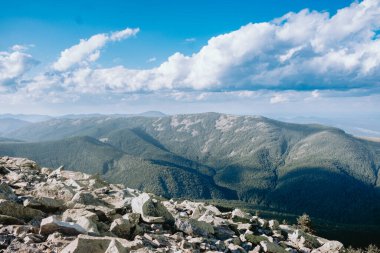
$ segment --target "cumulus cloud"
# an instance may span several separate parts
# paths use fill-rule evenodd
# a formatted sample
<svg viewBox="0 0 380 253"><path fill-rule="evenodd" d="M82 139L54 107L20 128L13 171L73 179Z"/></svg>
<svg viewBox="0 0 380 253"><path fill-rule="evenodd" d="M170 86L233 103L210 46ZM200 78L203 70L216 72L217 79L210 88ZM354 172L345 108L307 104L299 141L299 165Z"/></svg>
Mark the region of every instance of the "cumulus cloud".
<svg viewBox="0 0 380 253"><path fill-rule="evenodd" d="M132 28L127 28L125 29L120 31L114 32L112 32L109 38L110 40L115 41L119 41L135 35L140 31L139 28L131 29Z"/></svg>
<svg viewBox="0 0 380 253"><path fill-rule="evenodd" d="M376 0L365 0L354 3L331 16L326 12L303 10L297 13L290 13L269 22L250 23L237 30L211 38L205 46L192 55L185 55L179 52L175 53L157 67L144 69L132 69L119 65L107 68L93 67L90 63L95 61L100 57L101 49L109 42L122 40L138 33L139 29L127 29L120 31L95 35L61 52L61 56L53 65L54 71L40 74L23 82L18 94L36 100L43 98L52 102L80 100L84 97L94 97L115 98L144 94L145 98L153 94L158 94L159 101L169 98L176 101L203 103L210 101L228 101L232 104L236 101L260 101L270 107L282 106L281 103L293 104L297 103L314 104L321 103L333 97L350 97L369 96L380 93L380 39L377 35L380 29L380 2ZM18 79L31 67L26 63L22 69L10 71L19 64L3 64L14 52L25 62L33 58L20 48L15 47L18 51L0 53L0 83ZM376 104L376 99L371 99L371 105Z"/></svg>
<svg viewBox="0 0 380 253"><path fill-rule="evenodd" d="M97 34L92 36L88 39L81 39L79 43L61 52L59 59L53 63L53 69L60 71L65 71L74 65L78 64L85 65L98 59L100 55L100 49L105 46L107 42L114 41L119 41L135 35L139 32L138 28L135 29L127 28L126 29L108 34Z"/></svg>
<svg viewBox="0 0 380 253"><path fill-rule="evenodd" d="M270 102L271 104L284 103L289 101L289 98L284 94L273 94L275 95L270 98Z"/></svg>
<svg viewBox="0 0 380 253"><path fill-rule="evenodd" d="M350 89L364 87L378 87L380 83L380 40L376 34L380 29L380 0L365 0L360 3L356 2L340 10L333 17L326 12L303 10L297 13L290 13L269 22L250 23L237 30L211 38L200 51L189 56L177 52L156 68L139 70L129 69L122 66L92 69L86 67L73 70L65 81L65 85L80 87L88 91L87 88L97 86L102 89L120 92L153 91L162 89L191 90L249 90L266 89L281 90L292 89L297 90ZM112 36L102 35L95 36L63 52L61 58L56 64L57 69L63 70L75 63L96 54L94 60L98 57L98 50Z"/></svg>
<svg viewBox="0 0 380 253"><path fill-rule="evenodd" d="M27 46L14 45L11 52L5 51L0 51L0 86L11 86L16 84L16 80L21 77L34 66L38 64L38 61L34 59L31 55L23 51L27 50Z"/></svg>

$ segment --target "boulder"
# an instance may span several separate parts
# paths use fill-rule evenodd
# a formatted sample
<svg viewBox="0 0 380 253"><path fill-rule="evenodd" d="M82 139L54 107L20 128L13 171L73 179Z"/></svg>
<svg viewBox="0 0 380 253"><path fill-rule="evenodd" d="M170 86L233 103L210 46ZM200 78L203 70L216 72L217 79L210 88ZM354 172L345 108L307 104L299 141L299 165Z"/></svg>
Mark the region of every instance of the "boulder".
<svg viewBox="0 0 380 253"><path fill-rule="evenodd" d="M173 217L163 204L162 205L158 199L152 198L148 193L143 193L137 197L133 198L131 204L133 212L138 213L141 215L142 220L148 223L169 223L171 224L175 222Z"/></svg>
<svg viewBox="0 0 380 253"><path fill-rule="evenodd" d="M245 238L246 240L254 245L258 245L262 242L266 242L269 241L267 237L265 236L249 234L245 234Z"/></svg>
<svg viewBox="0 0 380 253"><path fill-rule="evenodd" d="M133 226L138 225L138 224L140 220L141 215L138 213L128 213L124 215L123 214L123 219L128 220Z"/></svg>
<svg viewBox="0 0 380 253"><path fill-rule="evenodd" d="M11 216L5 215L0 215L0 224L3 225L23 225L24 223L25 222L17 218Z"/></svg>
<svg viewBox="0 0 380 253"><path fill-rule="evenodd" d="M329 241L325 243L320 247L312 251L312 253L340 253L344 247L343 244L338 241Z"/></svg>
<svg viewBox="0 0 380 253"><path fill-rule="evenodd" d="M32 194L34 196L39 197L43 197L52 198L57 200L61 200L65 202L70 201L73 197L75 193L75 191L70 187L59 181L53 180L51 181L42 183L38 185L37 184Z"/></svg>
<svg viewBox="0 0 380 253"><path fill-rule="evenodd" d="M199 221L203 221L210 224L214 226L228 225L229 223L228 221L222 218L218 217L213 214L210 214L207 212L202 215L202 216L197 219Z"/></svg>
<svg viewBox="0 0 380 253"><path fill-rule="evenodd" d="M246 223L249 222L252 217L253 216L245 212L240 209L234 209L231 214L231 217L234 222L242 222Z"/></svg>
<svg viewBox="0 0 380 253"><path fill-rule="evenodd" d="M6 157L0 157L0 252L50 252L79 253L83 252L120 253L134 252L139 253L162 252L219 252L242 253L248 252L257 253L263 252L280 253L290 252L319 253L337 253L343 250L343 246L340 242L332 241L312 235L293 226L281 225L275 220L266 220L237 209L230 212L221 212L214 206L199 202L185 200L181 202L173 200L165 201L154 195L131 189L125 189L123 185L109 184L94 176L79 172L66 171L61 168L52 172L48 169L39 169L38 165L30 160ZM57 214L44 219L46 213Z"/></svg>
<svg viewBox="0 0 380 253"><path fill-rule="evenodd" d="M81 191L82 192L77 192L73 197L66 205L69 207L72 207L76 205L74 204L91 205L95 206L102 205L106 205L106 203L97 198L93 194L89 192L85 192Z"/></svg>
<svg viewBox="0 0 380 253"><path fill-rule="evenodd" d="M14 239L17 239L15 238L17 237L12 234L0 234L0 250L2 249L6 249L11 243Z"/></svg>
<svg viewBox="0 0 380 253"><path fill-rule="evenodd" d="M9 216L24 220L29 220L42 218L45 215L42 211L34 209L28 207L24 207L24 206L8 200L0 200L0 214Z"/></svg>
<svg viewBox="0 0 380 253"><path fill-rule="evenodd" d="M126 253L143 247L142 241L140 240L129 241L121 238L105 237L94 237L86 235L80 235L60 252L62 253L106 253L104 252L111 253Z"/></svg>
<svg viewBox="0 0 380 253"><path fill-rule="evenodd" d="M312 235L302 231L303 230L297 229L292 233L288 235L288 239L298 248L305 248L303 247L310 248L317 248L321 246L320 242L317 239L317 238Z"/></svg>
<svg viewBox="0 0 380 253"><path fill-rule="evenodd" d="M64 211L62 215L62 221L73 222L73 221L75 222L81 218L81 217L85 217L91 219L92 221L96 221L98 220L98 216L93 212L89 211L85 209L68 209Z"/></svg>
<svg viewBox="0 0 380 253"><path fill-rule="evenodd" d="M189 219L185 219L177 218L175 224L176 228L181 231L189 235L196 236L201 236L206 237L211 234L215 233L213 226L205 222L196 220L191 218Z"/></svg>
<svg viewBox="0 0 380 253"><path fill-rule="evenodd" d="M235 234L235 232L234 231L230 229L230 227L226 225L220 225L222 226L218 226L214 227L214 234L217 239L221 240L225 240L234 236Z"/></svg>
<svg viewBox="0 0 380 253"><path fill-rule="evenodd" d="M47 235L51 234L55 232L59 232L63 234L70 235L75 235L82 234L87 232L83 227L75 223L71 222L66 222L58 220L55 216L51 216L47 218L46 218L41 221L40 230L39 234Z"/></svg>
<svg viewBox="0 0 380 253"><path fill-rule="evenodd" d="M279 228L279 222L276 220L269 220L269 228L271 228L273 230L278 230Z"/></svg>
<svg viewBox="0 0 380 253"><path fill-rule="evenodd" d="M264 252L275 253L289 253L284 248L275 243L266 241L261 241L260 244L264 251Z"/></svg>
<svg viewBox="0 0 380 253"><path fill-rule="evenodd" d="M133 226L130 221L122 218L118 218L120 219L115 219L112 223L109 230L117 236L123 238L129 238L131 234L131 229L132 231Z"/></svg>
<svg viewBox="0 0 380 253"><path fill-rule="evenodd" d="M12 189L12 188L9 187L7 183L1 182L0 185L0 199L11 200L16 200L17 198L17 197L14 193Z"/></svg>
<svg viewBox="0 0 380 253"><path fill-rule="evenodd" d="M64 204L64 201L57 199L46 197L32 197L25 200L24 201L23 205L27 207L29 207L40 210L46 212L53 212L63 208Z"/></svg>
<svg viewBox="0 0 380 253"><path fill-rule="evenodd" d="M87 234L96 236L100 234L98 230L97 224L90 218L86 217L80 217L76 220L76 224L77 224L83 228L84 228Z"/></svg>
<svg viewBox="0 0 380 253"><path fill-rule="evenodd" d="M188 201L186 202L184 202L187 206L192 212L192 214L191 218L196 219L200 218L201 216L205 214L212 215L221 215L221 212L215 207L211 205L206 205L203 203L196 203L194 202L192 203Z"/></svg>

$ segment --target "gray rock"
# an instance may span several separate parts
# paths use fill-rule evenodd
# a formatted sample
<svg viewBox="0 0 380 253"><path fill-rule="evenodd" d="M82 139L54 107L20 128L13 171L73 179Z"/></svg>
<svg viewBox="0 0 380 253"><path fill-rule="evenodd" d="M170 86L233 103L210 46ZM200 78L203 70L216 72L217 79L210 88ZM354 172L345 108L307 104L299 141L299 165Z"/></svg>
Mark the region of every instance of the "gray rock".
<svg viewBox="0 0 380 253"><path fill-rule="evenodd" d="M38 185L37 184L32 194L34 196L39 197L43 197L52 198L57 200L61 200L65 202L70 201L73 197L75 193L75 191L70 187L61 182L57 181L50 181L49 183L45 182Z"/></svg>
<svg viewBox="0 0 380 253"><path fill-rule="evenodd" d="M83 228L85 229L86 233L90 235L94 235L96 236L100 234L98 230L97 224L90 218L88 217L81 217L76 220L76 224L77 224Z"/></svg>
<svg viewBox="0 0 380 253"><path fill-rule="evenodd" d="M341 243L324 239L286 225L279 225L276 220L265 220L236 208L233 212L222 213L214 206L199 202L187 201L160 201L160 197L131 189L125 189L123 185L109 184L103 181L98 177L79 172L66 171L61 168L52 172L47 168L39 169L38 165L27 159L0 157L0 218L0 251L9 252L57 252L72 253L76 252L113 253L139 252L143 253L158 252L227 252L235 253L248 252L257 253L262 252L283 253L288 252L337 253L344 248ZM58 215L42 219L46 213L52 212ZM24 199L24 205L17 204Z"/></svg>
<svg viewBox="0 0 380 253"><path fill-rule="evenodd" d="M8 200L0 200L0 214L9 216L25 220L38 219L43 217L45 215L42 211L34 209L28 207L24 207L24 206Z"/></svg>
<svg viewBox="0 0 380 253"><path fill-rule="evenodd" d="M40 210L46 212L51 212L56 211L60 209L63 209L64 205L64 201L57 199L45 197L33 197L26 199L23 204L25 205L24 206Z"/></svg>
<svg viewBox="0 0 380 253"><path fill-rule="evenodd" d="M275 243L266 241L261 241L260 244L265 252L274 253L287 253L287 251L282 247Z"/></svg>
<svg viewBox="0 0 380 253"><path fill-rule="evenodd" d="M312 253L340 253L344 246L343 245L343 244L337 241L328 241L320 247L312 251Z"/></svg>
<svg viewBox="0 0 380 253"><path fill-rule="evenodd" d="M85 209L68 209L64 211L62 215L62 220L64 221L71 222L76 221L82 217L85 217L91 219L92 221L96 221L98 220L98 216L93 212L89 211Z"/></svg>
<svg viewBox="0 0 380 253"><path fill-rule="evenodd" d="M140 220L141 216L139 213L128 213L124 215L123 214L123 219L128 220L129 220L129 221L133 226L138 225L138 224Z"/></svg>
<svg viewBox="0 0 380 253"><path fill-rule="evenodd" d="M196 236L202 236L206 237L211 234L215 233L213 226L207 223L202 221L198 221L194 219L185 219L177 218L175 224L176 228L181 231L189 235Z"/></svg>
<svg viewBox="0 0 380 253"><path fill-rule="evenodd" d="M291 241L296 247L301 248L305 248L303 247L310 248L317 248L321 246L320 242L317 239L317 238L310 234L306 233L301 230L298 229L293 232L293 233L288 235L289 241Z"/></svg>
<svg viewBox="0 0 380 253"><path fill-rule="evenodd" d="M234 209L231 214L232 221L233 220L237 222L249 222L252 217L252 215L243 211L240 209Z"/></svg>
<svg viewBox="0 0 380 253"><path fill-rule="evenodd" d="M104 252L111 253L116 253L121 252L126 253L143 247L142 241L138 240L133 241L129 241L121 238L105 237L94 237L86 235L80 235L60 252L62 253L106 253Z"/></svg>
<svg viewBox="0 0 380 253"><path fill-rule="evenodd" d="M5 215L0 215L0 224L3 225L23 225L24 223L25 222L17 218L11 216Z"/></svg>
<svg viewBox="0 0 380 253"><path fill-rule="evenodd" d="M0 185L0 199L11 200L16 200L17 198L17 197L14 193L12 189L12 188L9 187L7 183L1 182Z"/></svg>
<svg viewBox="0 0 380 253"><path fill-rule="evenodd" d="M105 202L104 202L97 198L92 193L88 192L77 192L73 197L66 205L69 207L73 207L76 205L74 204L91 205L95 206L102 205L100 206L106 205Z"/></svg>
<svg viewBox="0 0 380 253"><path fill-rule="evenodd" d="M130 221L122 218L118 218L120 219L115 219L112 223L110 227L110 231L119 237L123 238L127 238L126 239L130 237L132 228L133 226Z"/></svg>
<svg viewBox="0 0 380 253"><path fill-rule="evenodd" d="M51 216L47 218L46 218L41 221L40 229L39 233L44 235L48 235L53 233L55 232L59 232L68 235L75 235L82 234L87 232L84 228L77 224L72 222L66 222L58 220L55 216Z"/></svg>
<svg viewBox="0 0 380 253"><path fill-rule="evenodd" d="M272 228L270 229L275 230L279 229L279 222L276 220L270 220L269 223L269 228Z"/></svg>
<svg viewBox="0 0 380 253"><path fill-rule="evenodd" d="M141 215L142 220L148 223L170 223L170 224L174 223L174 218L166 208L165 206L161 204L159 200L152 198L148 193L143 193L137 197L133 198L131 204L133 212L138 213Z"/></svg>

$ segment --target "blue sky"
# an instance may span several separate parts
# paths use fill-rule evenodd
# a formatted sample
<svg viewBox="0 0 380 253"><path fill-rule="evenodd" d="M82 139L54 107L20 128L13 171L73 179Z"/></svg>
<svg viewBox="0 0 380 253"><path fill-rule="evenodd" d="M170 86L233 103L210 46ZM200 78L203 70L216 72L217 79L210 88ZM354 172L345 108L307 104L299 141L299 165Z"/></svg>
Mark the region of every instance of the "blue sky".
<svg viewBox="0 0 380 253"><path fill-rule="evenodd" d="M71 113L130 113L148 110L159 110L169 113L183 113L213 111L242 114L258 114L279 117L301 116L334 117L338 115L348 117L372 117L379 115L380 101L380 0L348 1L307 1L303 0L235 1L228 0L208 1L31 1L3 1L0 14L0 113L41 113L53 115Z"/></svg>
<svg viewBox="0 0 380 253"><path fill-rule="evenodd" d="M95 34L123 29L127 27L139 27L141 31L137 39L127 41L109 46L98 61L105 66L112 66L114 62L121 63L128 67L137 68L150 67L158 64L177 51L186 54L194 53L207 43L209 38L238 29L243 25L253 22L265 22L281 16L290 11L297 12L305 8L333 13L338 9L349 5L351 1L303 1L299 0L239 1L224 0L218 1L159 1L155 0L145 1L40 1L7 1L2 3L0 19L0 47L3 51L15 44L36 45L29 50L34 56L42 61L52 61L58 57L60 51L77 43L80 38L88 38ZM156 62L146 62L152 58L156 58Z"/></svg>

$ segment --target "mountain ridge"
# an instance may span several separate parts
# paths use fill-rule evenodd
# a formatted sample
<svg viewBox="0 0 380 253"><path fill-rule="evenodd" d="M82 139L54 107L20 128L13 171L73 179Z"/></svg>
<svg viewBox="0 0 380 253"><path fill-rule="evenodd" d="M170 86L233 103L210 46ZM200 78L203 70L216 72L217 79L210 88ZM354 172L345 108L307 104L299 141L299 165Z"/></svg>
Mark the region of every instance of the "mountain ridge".
<svg viewBox="0 0 380 253"><path fill-rule="evenodd" d="M28 144L0 144L0 155L10 154L26 156L43 163L43 154L49 149L43 141L57 141L53 146L64 146L65 138L75 138L79 136L88 136L98 141L97 145L108 147L120 156L111 158L95 171L112 180L129 184L142 190L147 189L168 197L218 198L223 195L266 207L282 207L286 211L294 213L307 212L314 216L344 222L361 222L362 218L355 217L355 212L362 212L368 223L380 224L376 214L380 197L379 169L380 165L380 144L358 139L339 129L316 124L296 124L283 122L259 116L242 116L214 113L180 115L148 118L144 117L119 118L105 116L101 117L77 119L55 119L18 130L12 133L13 138L40 142L41 152L29 153L19 151ZM62 157L61 162L71 169L82 170L92 168L73 159L69 165ZM179 185L186 181L189 186L182 193ZM101 153L97 154L101 149L94 149L93 156L102 157ZM138 175L138 171L146 173L145 179ZM61 156L69 152L62 147ZM350 211L342 211L343 206L350 207ZM293 196L292 192L300 192L299 196ZM338 208L328 209L333 203ZM320 190L320 184L325 185L325 189ZM347 203L345 195L352 201ZM102 174L103 166L108 169ZM198 188L204 189L197 191L191 190ZM316 199L310 198L312 194Z"/></svg>

